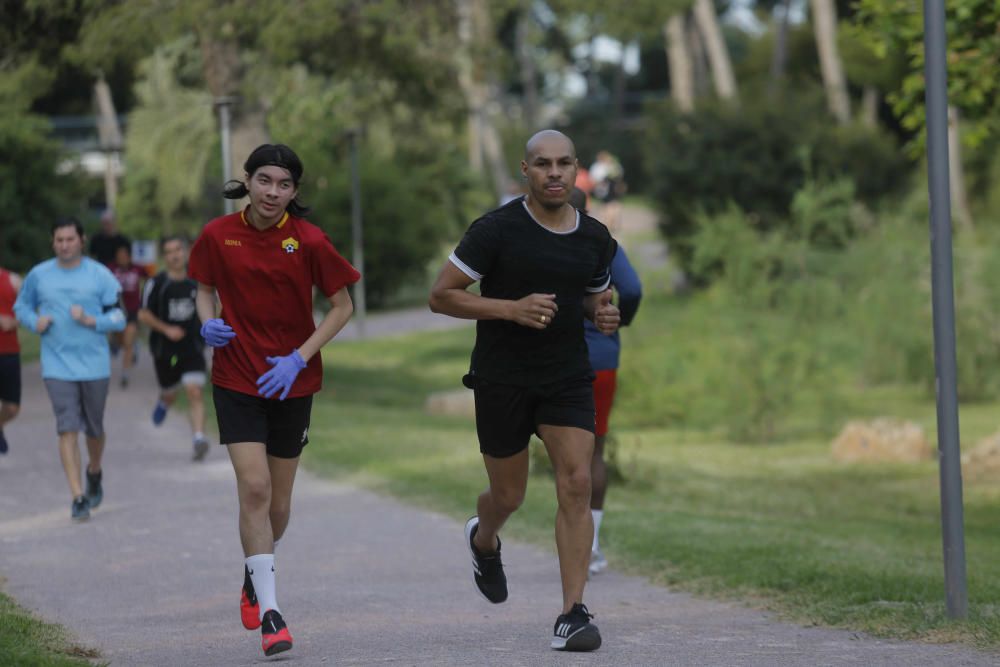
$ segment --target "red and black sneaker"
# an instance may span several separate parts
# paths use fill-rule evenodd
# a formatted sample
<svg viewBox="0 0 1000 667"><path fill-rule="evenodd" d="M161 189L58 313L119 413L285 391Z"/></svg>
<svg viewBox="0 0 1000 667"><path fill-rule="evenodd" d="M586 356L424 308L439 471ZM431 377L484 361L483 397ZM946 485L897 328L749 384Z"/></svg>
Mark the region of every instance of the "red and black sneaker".
<svg viewBox="0 0 1000 667"><path fill-rule="evenodd" d="M241 619L244 627L249 630L255 630L261 626L258 600L257 600L249 571L245 565L245 579L243 587L241 591L240 606Z"/></svg>
<svg viewBox="0 0 1000 667"><path fill-rule="evenodd" d="M262 648L266 656L269 656L292 649L292 637L281 616L276 610L270 609L264 614L261 626L262 634Z"/></svg>

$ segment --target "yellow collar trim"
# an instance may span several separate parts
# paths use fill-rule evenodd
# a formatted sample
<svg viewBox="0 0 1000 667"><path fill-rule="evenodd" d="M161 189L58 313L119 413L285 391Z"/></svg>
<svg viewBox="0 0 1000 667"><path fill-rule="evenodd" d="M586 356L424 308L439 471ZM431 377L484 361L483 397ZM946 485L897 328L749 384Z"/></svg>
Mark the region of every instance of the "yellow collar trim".
<svg viewBox="0 0 1000 667"><path fill-rule="evenodd" d="M285 225L289 217L287 210L286 210L283 215L280 221L277 223L276 228L280 229ZM246 211L249 207L243 210L239 214L244 225L250 226L248 221L246 218Z"/></svg>

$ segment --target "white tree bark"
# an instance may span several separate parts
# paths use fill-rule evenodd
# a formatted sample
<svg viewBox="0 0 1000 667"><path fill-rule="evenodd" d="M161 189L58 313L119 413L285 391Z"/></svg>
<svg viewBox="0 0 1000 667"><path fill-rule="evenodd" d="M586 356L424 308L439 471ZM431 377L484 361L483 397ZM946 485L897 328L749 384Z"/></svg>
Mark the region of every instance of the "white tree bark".
<svg viewBox="0 0 1000 667"><path fill-rule="evenodd" d="M693 65L686 38L685 21L685 14L676 14L668 19L663 28L670 78L671 96L678 109L684 112L691 112L694 107L694 78Z"/></svg>
<svg viewBox="0 0 1000 667"><path fill-rule="evenodd" d="M720 99L733 102L738 102L738 93L730 57L718 20L714 5L712 0L695 0L693 9L696 23L704 40L716 93Z"/></svg>
<svg viewBox="0 0 1000 667"><path fill-rule="evenodd" d="M476 172L482 172L484 165L489 168L491 178L498 199L509 189L511 178L506 166L501 138L492 120L490 89L486 80L487 67L482 54L490 51L486 46L493 40L489 22L489 8L484 0L455 0L459 21L458 31L461 48L456 50L459 69L459 83L465 97L468 111L470 165Z"/></svg>
<svg viewBox="0 0 1000 667"><path fill-rule="evenodd" d="M837 15L834 0L811 0L812 6L814 31L821 71L830 111L841 125L850 122L850 103L848 95L846 77L837 44Z"/></svg>
<svg viewBox="0 0 1000 667"><path fill-rule="evenodd" d="M949 175L953 216L958 227L964 229L972 229L973 223L965 183L962 156L962 149L960 135L960 115L958 109L949 104L948 111L948 121Z"/></svg>

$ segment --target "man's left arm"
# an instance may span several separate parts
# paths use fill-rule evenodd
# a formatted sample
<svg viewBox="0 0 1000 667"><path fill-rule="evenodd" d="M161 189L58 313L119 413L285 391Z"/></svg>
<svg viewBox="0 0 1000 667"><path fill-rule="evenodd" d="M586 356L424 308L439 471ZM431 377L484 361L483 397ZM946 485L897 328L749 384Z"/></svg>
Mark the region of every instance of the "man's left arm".
<svg viewBox="0 0 1000 667"><path fill-rule="evenodd" d="M102 309L100 313L91 314L84 311L82 307L75 305L71 308L71 316L79 323L85 326L93 328L100 333L125 330L126 319L120 306L120 285L109 270L106 275L102 275L100 279L100 295L99 299Z"/></svg>
<svg viewBox="0 0 1000 667"><path fill-rule="evenodd" d="M583 304L586 317L592 321L600 332L606 335L611 335L619 328L620 320L620 310L611 303L612 292L610 288L602 292L588 294L584 299Z"/></svg>

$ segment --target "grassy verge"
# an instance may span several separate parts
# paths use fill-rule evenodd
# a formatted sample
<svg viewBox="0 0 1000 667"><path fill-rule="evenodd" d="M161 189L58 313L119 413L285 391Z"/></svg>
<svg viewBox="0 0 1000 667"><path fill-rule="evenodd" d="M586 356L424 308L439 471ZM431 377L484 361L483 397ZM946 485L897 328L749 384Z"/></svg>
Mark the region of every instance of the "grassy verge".
<svg viewBox="0 0 1000 667"><path fill-rule="evenodd" d="M58 626L41 621L19 606L9 597L0 592L0 664L22 667L81 667L95 665L94 660L100 656L94 651L74 645L67 638L65 631Z"/></svg>
<svg viewBox="0 0 1000 667"><path fill-rule="evenodd" d="M617 463L625 478L609 492L602 538L614 566L696 593L746 601L770 608L796 621L852 628L881 636L943 641L956 640L994 648L1000 647L1000 533L994 529L1000 492L994 480L966 480L965 508L970 608L969 620L953 623L945 615L936 464L849 466L832 461L828 444L837 431L811 424L809 410L797 415L790 435L770 444L746 445L727 441L723 430L702 425L668 429L649 417L656 400L645 401L645 412L623 406L615 418ZM390 493L463 519L486 482L471 419L425 415L421 407L429 392L459 388L473 339L472 329L333 345L324 350L327 389L317 398L305 461L312 468ZM859 388L837 406L837 418L887 414L919 420L933 440L934 404L922 391L905 388ZM550 546L555 502L551 482L544 474L533 477L524 507L512 520L508 533ZM963 407L963 442L970 443L995 429L996 404ZM642 330L628 333L627 350L633 365L671 350ZM642 319L654 326L665 317L653 303ZM670 321L683 324L684 312L676 312ZM642 389L633 387L622 394L636 397Z"/></svg>

